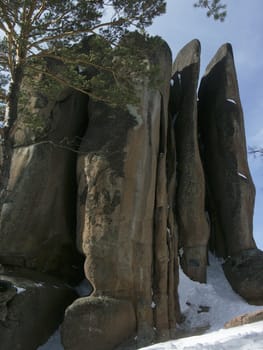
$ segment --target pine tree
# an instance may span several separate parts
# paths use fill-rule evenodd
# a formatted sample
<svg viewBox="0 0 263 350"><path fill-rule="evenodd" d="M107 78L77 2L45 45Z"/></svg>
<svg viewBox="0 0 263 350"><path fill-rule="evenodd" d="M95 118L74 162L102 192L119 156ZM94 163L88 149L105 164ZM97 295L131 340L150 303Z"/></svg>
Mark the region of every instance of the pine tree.
<svg viewBox="0 0 263 350"><path fill-rule="evenodd" d="M15 122L18 112L18 103L21 90L21 86L24 76L36 76L42 72L58 83L71 86L81 91L91 94L91 86L103 96L103 88L108 85L104 82L110 79L114 82L116 89L127 73L120 69L120 62L114 64L112 60L114 49L130 28L143 32L145 27L149 26L152 22L153 18L165 12L165 0L145 0L141 1L131 0L44 0L0 0L0 15L1 19L0 30L3 35L0 45L0 111L6 135ZM79 44L85 42L84 38L88 38L95 33L97 38L93 44L97 50L81 51ZM89 81L80 74L87 67L92 68L101 73ZM61 69L48 71L47 59L55 59ZM123 45L117 54L123 56L122 63L130 54ZM108 90L109 100L117 95L114 90ZM131 62L129 66L138 67ZM119 89L119 93L126 90ZM122 78L120 72L124 73ZM132 54L129 60L132 61Z"/></svg>
<svg viewBox="0 0 263 350"><path fill-rule="evenodd" d="M226 4L222 4L221 0L197 0L199 1L194 4L195 7L199 7L207 9L207 13L206 13L208 17L212 17L211 16L216 20L224 21L225 18L227 13L226 10Z"/></svg>

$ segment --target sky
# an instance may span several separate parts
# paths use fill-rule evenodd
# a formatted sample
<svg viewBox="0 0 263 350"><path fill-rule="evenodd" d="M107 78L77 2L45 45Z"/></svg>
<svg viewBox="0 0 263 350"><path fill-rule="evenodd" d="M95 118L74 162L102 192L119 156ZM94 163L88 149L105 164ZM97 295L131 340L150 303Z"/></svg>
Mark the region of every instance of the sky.
<svg viewBox="0 0 263 350"><path fill-rule="evenodd" d="M263 23L262 19L263 7L263 0L223 0L227 5L228 15L224 22L216 22L211 18L207 18L205 10L199 9L193 7L194 0L168 0L166 14L155 19L154 23L149 32L154 35L158 35L165 39L169 45L173 53L173 59L181 48L190 41L195 38L200 40L201 44L201 77L204 72L207 65L218 49L223 44L227 42L231 43L234 52L234 56L238 79L240 94L244 115L247 146L259 146L263 147L263 68ZM254 237L259 248L263 250L263 216L260 211L263 205L263 158L251 156L250 154L249 159L250 169L256 188L256 199L254 215Z"/></svg>

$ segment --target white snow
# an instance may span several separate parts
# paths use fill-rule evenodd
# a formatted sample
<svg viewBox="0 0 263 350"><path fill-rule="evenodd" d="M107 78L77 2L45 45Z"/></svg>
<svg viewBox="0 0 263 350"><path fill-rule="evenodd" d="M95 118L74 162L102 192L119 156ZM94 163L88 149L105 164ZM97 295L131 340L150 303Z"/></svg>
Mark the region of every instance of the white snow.
<svg viewBox="0 0 263 350"><path fill-rule="evenodd" d="M239 172L238 171L238 175L243 178L246 179L248 178L243 174Z"/></svg>
<svg viewBox="0 0 263 350"><path fill-rule="evenodd" d="M44 286L43 282L38 282L40 283L35 283L35 286L38 287L43 287Z"/></svg>
<svg viewBox="0 0 263 350"><path fill-rule="evenodd" d="M263 321L255 323L252 324L214 332L200 336L189 337L163 343L156 344L152 346L139 349L142 350L263 350Z"/></svg>
<svg viewBox="0 0 263 350"><path fill-rule="evenodd" d="M232 99L228 98L227 101L231 103L236 104L236 101Z"/></svg>
<svg viewBox="0 0 263 350"><path fill-rule="evenodd" d="M26 291L26 289L21 287L15 286L16 290L17 290L17 294L18 294L22 293Z"/></svg>
<svg viewBox="0 0 263 350"><path fill-rule="evenodd" d="M47 343L37 348L39 349L36 350L64 350L64 348L61 344L60 337L60 333L58 329L49 339Z"/></svg>
<svg viewBox="0 0 263 350"><path fill-rule="evenodd" d="M221 261L209 254L210 265L208 268L207 284L202 284L192 281L180 270L179 294L181 309L187 319L179 326L186 331L195 328L210 327L204 335L189 337L157 344L143 348L139 350L223 350L263 350L263 321L243 326L227 329L223 329L225 323L236 316L249 312L263 309L263 306L255 306L247 304L244 300L233 291L225 277L221 265Z"/></svg>
<svg viewBox="0 0 263 350"><path fill-rule="evenodd" d="M223 329L225 323L236 316L249 312L263 309L263 306L255 306L247 304L243 299L234 292L225 278L221 265L221 261L209 254L210 265L208 268L207 284L202 284L192 281L180 270L179 292L181 309L186 318L184 322L180 327L186 331L192 328L209 327L204 335L188 337L157 344L139 349L142 350L263 350L263 321L229 329ZM63 350L58 330L49 340L46 344L38 348L38 350Z"/></svg>
<svg viewBox="0 0 263 350"><path fill-rule="evenodd" d="M79 296L82 297L90 295L93 289L92 286L87 279L84 279L80 284L75 287L75 289Z"/></svg>
<svg viewBox="0 0 263 350"><path fill-rule="evenodd" d="M182 82L181 73L177 73L178 80L180 85L182 84Z"/></svg>

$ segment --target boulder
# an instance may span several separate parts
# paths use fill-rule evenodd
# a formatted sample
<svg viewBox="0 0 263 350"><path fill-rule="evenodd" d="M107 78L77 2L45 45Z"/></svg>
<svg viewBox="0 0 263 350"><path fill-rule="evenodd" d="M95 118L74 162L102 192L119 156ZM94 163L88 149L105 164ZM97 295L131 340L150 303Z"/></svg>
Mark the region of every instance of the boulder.
<svg viewBox="0 0 263 350"><path fill-rule="evenodd" d="M6 271L0 274L0 329L1 349L24 350L36 350L40 345L44 344L58 327L62 320L66 308L77 296L74 290L70 288L64 283L56 279L46 275L26 270L17 269L14 271Z"/></svg>
<svg viewBox="0 0 263 350"><path fill-rule="evenodd" d="M200 44L198 40L193 40L184 47L178 54L173 65L172 76L172 83L170 97L170 110L173 120L176 144L177 162L177 180L176 203L177 220L179 232L179 246L181 254L181 264L184 271L191 279L201 282L206 282L207 249L207 245L209 237L209 229L207 219L205 212L205 182L204 173L200 156L198 140L197 107L197 95L196 91L199 77L200 61Z"/></svg>
<svg viewBox="0 0 263 350"><path fill-rule="evenodd" d="M241 315L236 317L229 321L225 323L224 328L230 328L243 325L245 324L249 324L254 322L258 322L263 320L263 310L259 310L259 311L252 312Z"/></svg>
<svg viewBox="0 0 263 350"><path fill-rule="evenodd" d="M40 103L38 98L31 96L29 108L32 115L32 124L28 124L27 116L21 111L12 132L13 148L6 194L1 196L2 205L0 215L0 263L5 265L19 266L46 272L62 277L68 280L77 281L82 275L82 259L76 248L75 237L76 209L76 176L75 172L76 162L76 156L75 147L87 123L87 96L69 90L65 90L52 100L45 100ZM42 125L39 129L36 125ZM35 123L33 117L37 119Z"/></svg>
<svg viewBox="0 0 263 350"><path fill-rule="evenodd" d="M211 224L211 250L224 257L231 256L247 249L252 249L256 247L254 242L252 225L253 219L255 188L250 173L247 160L247 152L244 127L243 113L240 99L232 48L230 44L224 44L218 51L208 66L199 88L199 120L203 161L207 180L208 208Z"/></svg>
<svg viewBox="0 0 263 350"><path fill-rule="evenodd" d="M85 297L77 299L77 300L67 308L64 321L62 327L62 333L63 345L65 350L86 350L87 348L101 350L114 350L120 343L126 341L133 333L135 336L136 328L136 322L134 309L131 302L123 300L118 300L106 297Z"/></svg>
<svg viewBox="0 0 263 350"><path fill-rule="evenodd" d="M224 272L233 289L240 295L250 303L258 305L263 305L263 252L258 249L248 249L228 258L223 265Z"/></svg>
<svg viewBox="0 0 263 350"><path fill-rule="evenodd" d="M169 161L173 165L168 177L166 171L167 151L169 83L171 74L171 53L166 44L159 40L153 52L152 46L147 47L149 65L158 65L158 75L154 79L158 86L147 80L135 79L136 93L138 97L138 104L131 104L122 109L112 107L101 102L89 102L89 125L81 144L77 167L78 193L77 243L80 251L86 256L85 273L94 288L93 297L107 297L131 302L135 311L138 347L155 339L155 329L157 336L169 338L171 328L175 326L179 308L176 293L178 280L177 257L177 235L175 223L173 219L173 208L175 180L175 165L173 156ZM85 345L89 339L99 336L90 329L86 333ZM167 194L167 185L171 194ZM66 314L65 323L69 321Z"/></svg>

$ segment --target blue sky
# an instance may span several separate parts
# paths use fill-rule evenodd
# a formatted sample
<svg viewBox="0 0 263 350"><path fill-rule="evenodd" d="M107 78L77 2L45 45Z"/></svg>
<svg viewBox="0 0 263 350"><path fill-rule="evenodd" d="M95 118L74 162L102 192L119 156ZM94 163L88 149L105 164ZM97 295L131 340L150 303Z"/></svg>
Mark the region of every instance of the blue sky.
<svg viewBox="0 0 263 350"><path fill-rule="evenodd" d="M206 66L222 44L228 42L232 44L233 48L241 98L244 113L247 143L248 146L263 146L263 38L263 23L262 19L263 7L263 0L223 0L228 6L228 15L224 23L216 22L206 17L204 10L193 8L194 0L167 0L167 13L159 18L155 19L154 24L150 30L151 34L156 34L162 36L168 43L172 50L174 58L181 48L192 39L196 38L200 40L202 46L201 63L201 76L204 71ZM254 237L259 248L263 249L263 212L261 215L261 209L263 205L263 158L250 156L249 157L250 168L257 192L254 219Z"/></svg>

